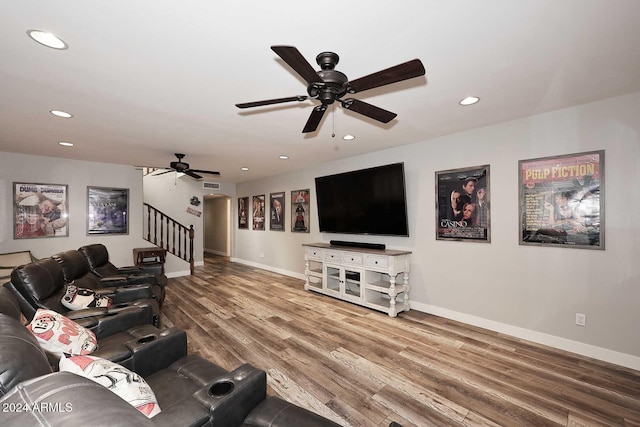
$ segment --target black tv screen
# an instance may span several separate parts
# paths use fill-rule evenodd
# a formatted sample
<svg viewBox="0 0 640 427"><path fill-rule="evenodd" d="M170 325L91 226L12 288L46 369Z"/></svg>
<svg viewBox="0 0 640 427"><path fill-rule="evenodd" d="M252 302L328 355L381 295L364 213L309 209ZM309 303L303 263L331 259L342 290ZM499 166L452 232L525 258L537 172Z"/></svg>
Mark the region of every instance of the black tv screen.
<svg viewBox="0 0 640 427"><path fill-rule="evenodd" d="M318 217L320 231L325 232L354 234L364 234L408 236L408 227L404 173L404 163L396 163L388 165L315 178Z"/></svg>

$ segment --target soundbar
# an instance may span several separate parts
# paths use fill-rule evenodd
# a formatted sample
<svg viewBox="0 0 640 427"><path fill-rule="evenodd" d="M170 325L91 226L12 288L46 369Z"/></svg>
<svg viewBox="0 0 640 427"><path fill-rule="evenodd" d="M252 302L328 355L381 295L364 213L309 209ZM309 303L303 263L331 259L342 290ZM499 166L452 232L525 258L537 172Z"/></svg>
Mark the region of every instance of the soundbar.
<svg viewBox="0 0 640 427"><path fill-rule="evenodd" d="M330 240L330 245L335 246L351 247L369 249L383 250L387 249L385 244L374 243L354 242L348 241Z"/></svg>

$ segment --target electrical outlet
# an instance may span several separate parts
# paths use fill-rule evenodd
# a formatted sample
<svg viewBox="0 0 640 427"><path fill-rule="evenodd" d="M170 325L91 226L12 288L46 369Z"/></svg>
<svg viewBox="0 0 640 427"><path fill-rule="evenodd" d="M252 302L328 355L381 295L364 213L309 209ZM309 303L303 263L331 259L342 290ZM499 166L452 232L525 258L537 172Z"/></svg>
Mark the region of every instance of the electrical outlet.
<svg viewBox="0 0 640 427"><path fill-rule="evenodd" d="M576 317L575 319L576 325L581 326L586 326L586 314L580 313L576 313Z"/></svg>
<svg viewBox="0 0 640 427"><path fill-rule="evenodd" d="M259 255L260 258L264 258L264 252L260 252Z"/></svg>

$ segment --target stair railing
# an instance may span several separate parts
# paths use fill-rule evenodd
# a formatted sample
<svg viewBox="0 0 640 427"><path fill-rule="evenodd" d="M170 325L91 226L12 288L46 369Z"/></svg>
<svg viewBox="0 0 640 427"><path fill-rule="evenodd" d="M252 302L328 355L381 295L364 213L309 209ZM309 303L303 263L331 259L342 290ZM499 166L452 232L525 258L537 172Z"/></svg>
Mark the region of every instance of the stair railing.
<svg viewBox="0 0 640 427"><path fill-rule="evenodd" d="M147 203L143 203L146 210L147 234L143 236L146 240L189 263L190 267L190 275L194 274L193 242L194 236L194 229L192 224L188 228L159 210Z"/></svg>

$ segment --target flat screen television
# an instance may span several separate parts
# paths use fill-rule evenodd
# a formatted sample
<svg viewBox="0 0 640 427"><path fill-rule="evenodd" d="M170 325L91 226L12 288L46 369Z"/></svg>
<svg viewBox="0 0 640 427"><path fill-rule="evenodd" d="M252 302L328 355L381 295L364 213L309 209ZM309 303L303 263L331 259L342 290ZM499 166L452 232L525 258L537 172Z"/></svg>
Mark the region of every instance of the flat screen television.
<svg viewBox="0 0 640 427"><path fill-rule="evenodd" d="M404 171L403 162L315 178L317 209L319 220L319 227L321 232L402 236L409 236L408 225Z"/></svg>

